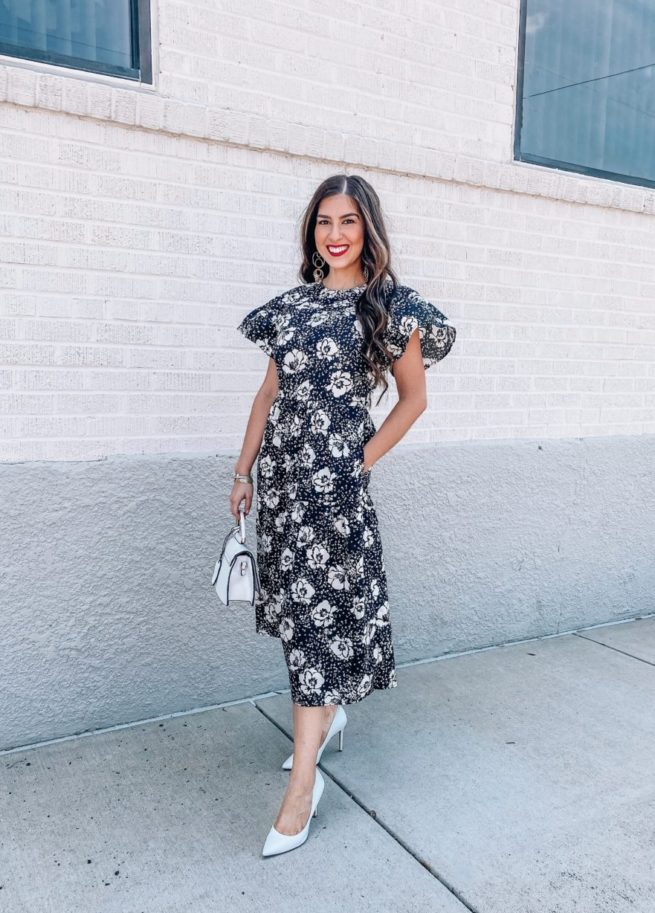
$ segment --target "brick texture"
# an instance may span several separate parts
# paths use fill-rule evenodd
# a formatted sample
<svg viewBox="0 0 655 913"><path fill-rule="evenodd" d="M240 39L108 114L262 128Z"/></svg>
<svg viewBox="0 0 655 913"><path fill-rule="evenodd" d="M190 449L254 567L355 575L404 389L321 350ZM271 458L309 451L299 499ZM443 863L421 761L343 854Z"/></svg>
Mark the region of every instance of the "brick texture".
<svg viewBox="0 0 655 913"><path fill-rule="evenodd" d="M266 367L266 357L234 331L245 311L298 281L298 216L319 180L339 169L366 175L382 196L400 279L433 300L458 327L458 341L449 358L428 373L430 406L403 441L459 440L655 433L655 191L512 161L518 2L340 3L337 15L308 2L257 2L244 14L243 4L162 0L156 22L155 85L149 87L2 58L0 88L0 460L95 460L114 453L214 452L239 449L251 397ZM373 415L385 415L393 395Z"/></svg>

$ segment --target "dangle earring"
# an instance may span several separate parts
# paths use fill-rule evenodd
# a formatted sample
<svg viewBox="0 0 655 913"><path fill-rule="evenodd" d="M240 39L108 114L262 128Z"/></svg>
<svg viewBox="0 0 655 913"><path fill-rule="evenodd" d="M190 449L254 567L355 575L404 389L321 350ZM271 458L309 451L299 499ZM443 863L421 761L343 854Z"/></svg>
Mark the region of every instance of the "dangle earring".
<svg viewBox="0 0 655 913"><path fill-rule="evenodd" d="M315 268L313 272L315 282L319 283L323 280L324 276L324 272L322 268L327 263L324 259L319 253L318 251L314 251L314 253L312 256L312 263ZM316 257L320 261L318 263Z"/></svg>
<svg viewBox="0 0 655 913"><path fill-rule="evenodd" d="M368 267L365 266L363 271L364 279L365 283L368 284L370 273Z"/></svg>

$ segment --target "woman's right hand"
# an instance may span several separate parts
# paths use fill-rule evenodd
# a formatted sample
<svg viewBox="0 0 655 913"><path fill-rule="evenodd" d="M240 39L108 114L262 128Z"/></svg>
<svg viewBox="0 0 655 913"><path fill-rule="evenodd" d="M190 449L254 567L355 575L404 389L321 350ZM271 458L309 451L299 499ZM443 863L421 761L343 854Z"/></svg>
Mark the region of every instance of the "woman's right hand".
<svg viewBox="0 0 655 913"><path fill-rule="evenodd" d="M244 510L246 517L249 513L251 508L253 495L253 484L236 480L233 485L229 500L230 507L230 511L236 521L240 520L239 504L245 500Z"/></svg>

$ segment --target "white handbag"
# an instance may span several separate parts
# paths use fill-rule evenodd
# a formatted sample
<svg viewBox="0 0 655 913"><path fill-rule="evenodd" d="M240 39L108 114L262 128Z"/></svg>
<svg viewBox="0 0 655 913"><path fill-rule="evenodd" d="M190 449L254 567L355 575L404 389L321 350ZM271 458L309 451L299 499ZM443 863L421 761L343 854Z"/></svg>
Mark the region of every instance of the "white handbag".
<svg viewBox="0 0 655 913"><path fill-rule="evenodd" d="M251 549L246 544L245 516L243 508L239 506L240 518L239 523L231 528L225 537L219 558L217 559L212 579L212 583L220 600L227 606L236 601L247 601L254 606L257 593L261 592L260 578L255 556Z"/></svg>

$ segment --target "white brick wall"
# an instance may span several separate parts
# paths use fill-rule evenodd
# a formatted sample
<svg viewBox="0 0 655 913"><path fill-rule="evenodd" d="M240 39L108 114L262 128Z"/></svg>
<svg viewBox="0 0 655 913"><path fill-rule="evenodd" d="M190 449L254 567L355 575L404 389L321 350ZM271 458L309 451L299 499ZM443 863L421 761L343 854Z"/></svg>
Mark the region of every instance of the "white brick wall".
<svg viewBox="0 0 655 913"><path fill-rule="evenodd" d="M96 459L112 453L214 452L239 449L252 394L265 370L266 357L234 331L245 311L298 281L297 217L319 180L339 169L360 173L373 182L384 201L400 278L434 300L459 328L453 354L429 372L430 407L403 441L653 433L655 429L655 191L511 161L518 2L340 3L338 18L312 2L256 2L245 17L242 3L161 0L155 21L159 66L153 88L16 61L0 67L0 460ZM381 419L392 402L373 413Z"/></svg>

